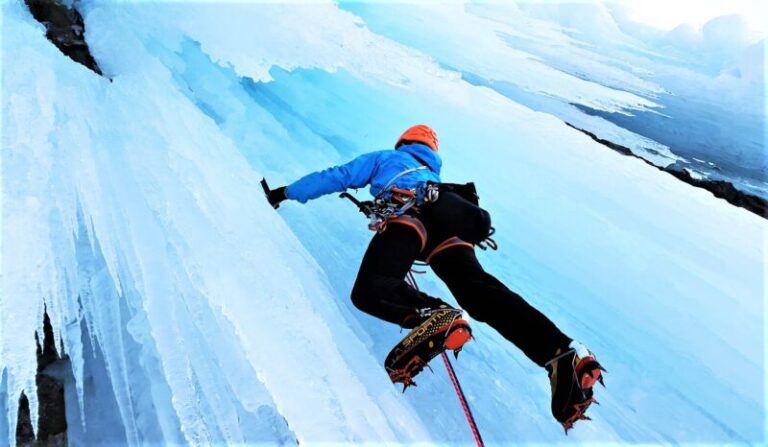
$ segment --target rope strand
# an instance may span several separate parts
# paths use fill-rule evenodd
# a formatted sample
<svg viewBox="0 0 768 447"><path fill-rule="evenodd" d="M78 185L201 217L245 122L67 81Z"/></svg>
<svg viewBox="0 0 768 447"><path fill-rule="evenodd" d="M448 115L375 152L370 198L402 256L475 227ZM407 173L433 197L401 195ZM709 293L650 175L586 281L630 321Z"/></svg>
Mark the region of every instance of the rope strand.
<svg viewBox="0 0 768 447"><path fill-rule="evenodd" d="M464 395L463 391L450 361L444 350L441 354L450 378L465 415L478 447L484 447L484 443L481 436L473 415ZM406 280L415 290L419 290L418 286L413 275L413 271L411 269L406 276ZM454 316L454 321L459 316ZM451 325L454 324L452 320Z"/></svg>
<svg viewBox="0 0 768 447"><path fill-rule="evenodd" d="M462 389L451 363L444 351L441 354L450 378L460 402L478 447L483 447L485 446L475 420Z"/></svg>

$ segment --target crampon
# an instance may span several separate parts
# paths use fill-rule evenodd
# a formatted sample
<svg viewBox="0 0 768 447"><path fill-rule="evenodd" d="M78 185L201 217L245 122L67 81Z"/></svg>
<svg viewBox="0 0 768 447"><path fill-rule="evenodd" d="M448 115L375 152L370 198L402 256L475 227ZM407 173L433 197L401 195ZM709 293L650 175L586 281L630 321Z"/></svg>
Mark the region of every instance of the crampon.
<svg viewBox="0 0 768 447"><path fill-rule="evenodd" d="M431 369L427 363L446 349L453 351L456 358L463 347L471 338L471 329L467 321L462 318L462 311L455 309L440 309L431 313L430 317L420 325L410 331L403 340L394 347L385 360L385 367L393 383L400 383L404 385L403 392L410 386L415 386L414 377L426 367Z"/></svg>
<svg viewBox="0 0 768 447"><path fill-rule="evenodd" d="M557 356L546 366L549 371L552 388L552 411L554 416L562 425L566 434L574 425L577 420L591 420L585 413L592 403L600 404L593 396L593 387L597 382L604 386L603 377L604 368L598 363L592 354L581 344Z"/></svg>

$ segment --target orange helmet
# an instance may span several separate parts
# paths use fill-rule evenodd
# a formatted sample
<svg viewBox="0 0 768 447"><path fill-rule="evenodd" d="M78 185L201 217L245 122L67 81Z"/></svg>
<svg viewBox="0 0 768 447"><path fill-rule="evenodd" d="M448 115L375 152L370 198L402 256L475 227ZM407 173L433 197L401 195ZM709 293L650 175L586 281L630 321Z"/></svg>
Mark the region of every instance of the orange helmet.
<svg viewBox="0 0 768 447"><path fill-rule="evenodd" d="M420 124L408 128L400 137L395 145L395 149L407 142L417 142L422 143L430 147L433 151L437 152L439 144L436 132L430 127L424 124Z"/></svg>

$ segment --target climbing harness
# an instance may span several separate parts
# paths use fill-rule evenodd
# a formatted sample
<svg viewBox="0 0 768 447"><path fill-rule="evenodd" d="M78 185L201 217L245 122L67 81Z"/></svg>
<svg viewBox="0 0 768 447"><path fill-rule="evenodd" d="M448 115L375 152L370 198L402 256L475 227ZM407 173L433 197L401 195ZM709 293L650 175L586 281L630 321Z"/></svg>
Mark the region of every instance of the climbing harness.
<svg viewBox="0 0 768 447"><path fill-rule="evenodd" d="M419 166L402 171L389 180L372 201L359 201L350 194L345 192L340 194L340 198L346 198L353 202L358 208L369 220L368 228L379 233L384 231L389 221L404 215L410 208L429 202L436 201L439 195L437 184L421 183L414 189L402 189L393 186L396 180L412 172L429 169L427 166Z"/></svg>
<svg viewBox="0 0 768 447"><path fill-rule="evenodd" d="M356 205L359 211L369 219L368 228L379 233L385 231L388 223L399 223L411 226L418 232L422 243L422 251L426 245L426 231L422 223L417 219L406 214L407 210L414 209L418 206L438 201L442 187L448 192L454 192L474 204L478 205L478 198L474 183L461 184L443 184L427 182L419 183L415 189L403 189L393 186L396 180L407 174L429 168L424 165L402 171L389 180L372 201L361 201L345 191L338 197L348 199ZM443 250L452 246L465 245L472 249L473 245L453 236L436 247L428 257L427 263L431 257ZM483 250L498 250L498 243L491 237L495 232L495 228L491 226L488 236L476 246Z"/></svg>

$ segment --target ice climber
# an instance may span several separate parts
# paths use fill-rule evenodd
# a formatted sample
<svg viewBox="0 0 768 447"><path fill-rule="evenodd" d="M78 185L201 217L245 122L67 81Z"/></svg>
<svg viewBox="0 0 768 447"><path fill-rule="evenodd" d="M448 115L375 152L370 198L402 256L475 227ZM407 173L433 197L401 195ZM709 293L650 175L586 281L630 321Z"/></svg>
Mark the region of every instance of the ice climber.
<svg viewBox="0 0 768 447"><path fill-rule="evenodd" d="M427 295L405 280L415 260L426 262L449 289L460 306L475 320L487 323L521 350L534 362L547 370L551 384L553 416L568 430L576 420L588 418L583 413L594 400L592 386L598 381L602 382L602 368L585 346L565 335L552 321L482 268L475 255L474 245L487 243L492 230L490 214L479 206L473 183L463 185L440 183L441 161L437 134L427 125L416 125L406 130L396 142L394 149L366 153L345 164L310 174L289 185L270 190L265 187L269 203L276 209L286 198L303 203L324 195L368 186L375 200L357 204L372 218L370 228L376 231L363 258L351 295L354 305L366 313L408 329L418 328L436 310L453 308L439 298Z"/></svg>

